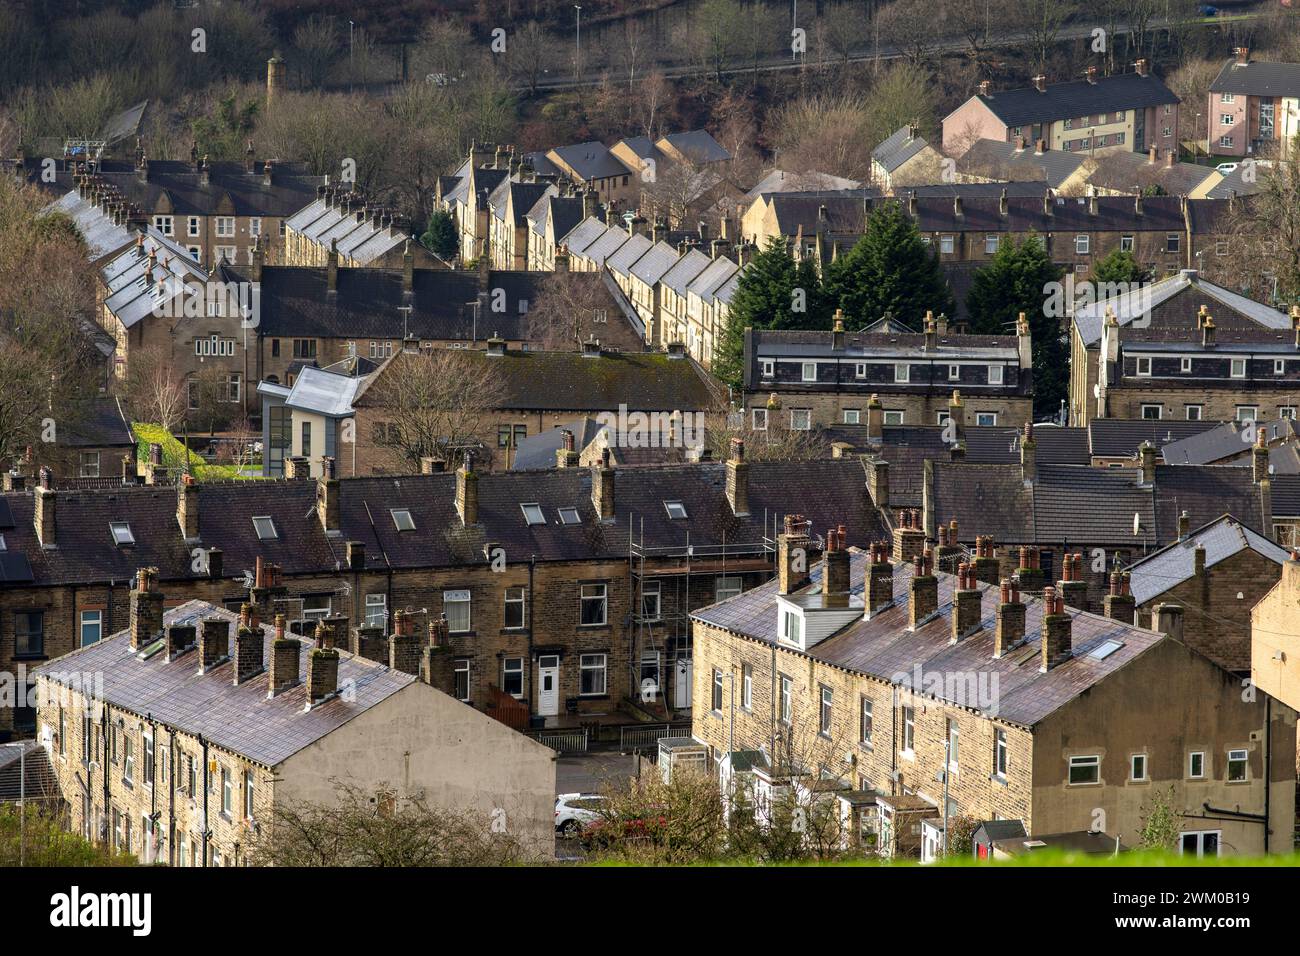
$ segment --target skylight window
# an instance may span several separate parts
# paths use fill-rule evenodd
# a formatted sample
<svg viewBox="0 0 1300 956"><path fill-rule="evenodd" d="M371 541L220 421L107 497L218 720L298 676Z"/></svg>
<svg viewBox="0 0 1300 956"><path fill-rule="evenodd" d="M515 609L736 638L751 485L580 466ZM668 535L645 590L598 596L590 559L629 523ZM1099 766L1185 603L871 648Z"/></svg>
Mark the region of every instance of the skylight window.
<svg viewBox="0 0 1300 956"><path fill-rule="evenodd" d="M545 519L541 506L537 503L521 503L521 508L523 512L526 522L529 526L545 524Z"/></svg>
<svg viewBox="0 0 1300 956"><path fill-rule="evenodd" d="M563 507L558 509L558 511L561 523L565 525L572 525L580 523L580 516L577 508L573 507Z"/></svg>
<svg viewBox="0 0 1300 956"><path fill-rule="evenodd" d="M664 503L670 519L683 519L687 518L687 512L685 507L681 501L665 501Z"/></svg>
<svg viewBox="0 0 1300 956"><path fill-rule="evenodd" d="M273 520L270 516L256 516L252 518L255 531L260 540L271 540L278 539L278 533Z"/></svg>
<svg viewBox="0 0 1300 956"><path fill-rule="evenodd" d="M409 509L392 509L391 514L398 532L415 530L415 525Z"/></svg>
<svg viewBox="0 0 1300 956"><path fill-rule="evenodd" d="M1112 640L1106 640L1089 652L1088 656L1096 659L1101 660L1106 658L1124 646L1123 642Z"/></svg>
<svg viewBox="0 0 1300 956"><path fill-rule="evenodd" d="M133 545L135 541L128 522L112 522L110 525L110 531L115 545L120 547Z"/></svg>

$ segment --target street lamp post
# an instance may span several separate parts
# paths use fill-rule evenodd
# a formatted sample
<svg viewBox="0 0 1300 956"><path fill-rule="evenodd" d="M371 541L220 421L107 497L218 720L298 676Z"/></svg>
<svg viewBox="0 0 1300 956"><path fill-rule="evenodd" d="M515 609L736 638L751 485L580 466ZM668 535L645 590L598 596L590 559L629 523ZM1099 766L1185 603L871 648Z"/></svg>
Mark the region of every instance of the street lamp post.
<svg viewBox="0 0 1300 956"><path fill-rule="evenodd" d="M349 90L352 91L355 76L354 63L354 21L349 20Z"/></svg>
<svg viewBox="0 0 1300 956"><path fill-rule="evenodd" d="M581 31L581 5L574 4L576 15L576 27L575 42L576 46L575 69L575 82L580 81L581 75L581 45L580 41Z"/></svg>

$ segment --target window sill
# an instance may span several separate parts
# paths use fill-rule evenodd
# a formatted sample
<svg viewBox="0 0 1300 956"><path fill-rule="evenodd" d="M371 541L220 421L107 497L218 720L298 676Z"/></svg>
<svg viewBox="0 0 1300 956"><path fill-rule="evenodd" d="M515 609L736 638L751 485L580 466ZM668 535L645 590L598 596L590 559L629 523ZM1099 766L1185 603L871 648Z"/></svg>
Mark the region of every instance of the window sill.
<svg viewBox="0 0 1300 956"><path fill-rule="evenodd" d="M583 631L588 631L607 630L612 626L607 623L601 623L599 624L581 624L577 625L577 629Z"/></svg>
<svg viewBox="0 0 1300 956"><path fill-rule="evenodd" d="M43 653L31 654L16 654L13 655L12 660L17 661L48 661L50 658Z"/></svg>
<svg viewBox="0 0 1300 956"><path fill-rule="evenodd" d="M577 698L580 700L609 700L611 696L607 693L591 694L584 694L580 693Z"/></svg>
<svg viewBox="0 0 1300 956"><path fill-rule="evenodd" d="M989 776L990 782L1004 787L1009 787L1008 779L1004 776L994 773Z"/></svg>
<svg viewBox="0 0 1300 956"><path fill-rule="evenodd" d="M859 740L858 744L858 748L863 751L871 753L874 753L874 747L870 741Z"/></svg>

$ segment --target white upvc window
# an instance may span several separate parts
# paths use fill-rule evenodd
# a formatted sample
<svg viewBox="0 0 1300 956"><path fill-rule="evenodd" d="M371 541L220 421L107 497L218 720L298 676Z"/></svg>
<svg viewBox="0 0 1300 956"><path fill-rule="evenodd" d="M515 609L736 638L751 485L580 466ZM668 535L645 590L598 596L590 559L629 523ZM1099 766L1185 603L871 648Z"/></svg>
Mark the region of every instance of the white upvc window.
<svg viewBox="0 0 1300 956"><path fill-rule="evenodd" d="M860 699L860 733L859 737L860 743L867 745L872 744L873 730L873 700L863 695Z"/></svg>
<svg viewBox="0 0 1300 956"><path fill-rule="evenodd" d="M720 602L737 596L742 593L743 587L742 578L737 575L720 575L715 578L715 602Z"/></svg>
<svg viewBox="0 0 1300 956"><path fill-rule="evenodd" d="M1162 404L1141 404L1141 418L1145 420L1159 420L1162 418L1163 408Z"/></svg>
<svg viewBox="0 0 1300 956"><path fill-rule="evenodd" d="M792 430L811 430L811 410L807 409L791 409L791 422L790 426Z"/></svg>
<svg viewBox="0 0 1300 956"><path fill-rule="evenodd" d="M766 408L754 408L751 415L752 427L755 431L766 431L768 424L768 413Z"/></svg>
<svg viewBox="0 0 1300 956"><path fill-rule="evenodd" d="M915 710L911 707L904 707L903 712L903 725L902 754L909 756L913 755L915 746Z"/></svg>
<svg viewBox="0 0 1300 956"><path fill-rule="evenodd" d="M867 373L867 363L863 362L855 363L855 377L860 379L866 377Z"/></svg>
<svg viewBox="0 0 1300 956"><path fill-rule="evenodd" d="M1258 406L1252 406L1242 405L1236 407L1236 420L1239 422L1256 421L1258 418Z"/></svg>
<svg viewBox="0 0 1300 956"><path fill-rule="evenodd" d="M860 423L860 409L843 409L843 423L846 424L856 425Z"/></svg>
<svg viewBox="0 0 1300 956"><path fill-rule="evenodd" d="M607 654L580 654L580 683L579 690L581 696L600 696L606 693L606 684Z"/></svg>
<svg viewBox="0 0 1300 956"><path fill-rule="evenodd" d="M999 248L1000 237L995 234L987 234L985 238L985 252L989 255L993 255L997 253Z"/></svg>
<svg viewBox="0 0 1300 956"><path fill-rule="evenodd" d="M1188 778L1199 779L1206 777L1205 766L1205 753L1202 751L1191 751L1188 756Z"/></svg>
<svg viewBox="0 0 1300 956"><path fill-rule="evenodd" d="M833 718L833 693L832 689L823 685L820 689L819 724L819 735L826 737L831 737Z"/></svg>
<svg viewBox="0 0 1300 956"><path fill-rule="evenodd" d="M1147 760L1147 756L1144 752L1139 754L1132 754L1130 757L1130 780L1134 782L1144 782L1148 779L1147 774L1148 765Z"/></svg>
<svg viewBox="0 0 1300 956"><path fill-rule="evenodd" d="M994 775L1000 779L1005 779L1007 775L1009 751L1008 746L1007 731L999 729L995 731L994 760Z"/></svg>
<svg viewBox="0 0 1300 956"><path fill-rule="evenodd" d="M215 231L217 236L223 238L230 238L235 236L235 218L227 216L219 216L215 218Z"/></svg>
<svg viewBox="0 0 1300 956"><path fill-rule="evenodd" d="M950 364L948 367L948 379L951 381L960 379L961 372L960 365L956 364Z"/></svg>
<svg viewBox="0 0 1300 956"><path fill-rule="evenodd" d="M1096 755L1084 755L1069 757L1069 770L1068 781L1069 785L1090 785L1100 783L1100 757Z"/></svg>
<svg viewBox="0 0 1300 956"><path fill-rule="evenodd" d="M748 663L742 666L742 687L741 708L748 710L752 708L753 675L752 668Z"/></svg>
<svg viewBox="0 0 1300 956"><path fill-rule="evenodd" d="M815 382L817 379L817 366L815 362L805 362L801 364L801 380L807 382Z"/></svg>
<svg viewBox="0 0 1300 956"><path fill-rule="evenodd" d="M525 627L526 621L526 591L523 586L506 588L504 595L504 607L503 624L506 629L521 629Z"/></svg>
<svg viewBox="0 0 1300 956"><path fill-rule="evenodd" d="M1285 374L1285 360L1281 359L1274 359L1274 374L1281 376Z"/></svg>
<svg viewBox="0 0 1300 956"><path fill-rule="evenodd" d="M940 235L940 252L943 254L952 254L954 251L954 235Z"/></svg>
<svg viewBox="0 0 1300 956"><path fill-rule="evenodd" d="M102 622L103 612L99 610L87 610L81 612L80 621L80 646L84 647L99 641L102 636Z"/></svg>
<svg viewBox="0 0 1300 956"><path fill-rule="evenodd" d="M1152 361L1150 357L1138 357L1136 360L1136 375L1146 377L1152 375Z"/></svg>
<svg viewBox="0 0 1300 956"><path fill-rule="evenodd" d="M793 687L792 679L783 673L780 677L780 720L787 725L792 722L792 709Z"/></svg>
<svg viewBox="0 0 1300 956"><path fill-rule="evenodd" d="M470 702L470 659L461 658L454 661L453 680L453 695L462 702Z"/></svg>
<svg viewBox="0 0 1300 956"><path fill-rule="evenodd" d="M1206 830L1204 831L1186 831L1180 834L1179 849L1180 854L1195 856L1199 858L1209 856L1215 857L1219 856L1221 843L1221 830Z"/></svg>
<svg viewBox="0 0 1300 956"><path fill-rule="evenodd" d="M249 235L255 237L260 236L262 232L262 219L259 217L251 217L249 220Z"/></svg>
<svg viewBox="0 0 1300 956"><path fill-rule="evenodd" d="M1004 382L1004 368L1000 365L990 365L988 368L988 384L993 385L1002 385Z"/></svg>
<svg viewBox="0 0 1300 956"><path fill-rule="evenodd" d="M255 806L255 782L252 770L244 772L244 819L251 821L255 819L254 804Z"/></svg>
<svg viewBox="0 0 1300 956"><path fill-rule="evenodd" d="M580 586L580 625L595 626L605 625L607 621L607 585L602 584L584 584Z"/></svg>
<svg viewBox="0 0 1300 956"><path fill-rule="evenodd" d="M1192 370L1192 359L1188 357L1183 357L1180 361L1180 371L1183 373L1190 373Z"/></svg>
<svg viewBox="0 0 1300 956"><path fill-rule="evenodd" d="M233 813L233 781L231 773L228 768L222 767L220 773L221 795L221 812L228 817Z"/></svg>
<svg viewBox="0 0 1300 956"><path fill-rule="evenodd" d="M1248 752L1244 749L1228 750L1227 765L1227 782L1240 782L1248 780Z"/></svg>
<svg viewBox="0 0 1300 956"><path fill-rule="evenodd" d="M642 586L642 617L644 621L657 621L661 619L661 581L656 580L652 581L643 581Z"/></svg>
<svg viewBox="0 0 1300 956"><path fill-rule="evenodd" d="M375 627L386 628L387 612L387 593L379 593L368 593L365 597L365 607L364 622L366 627Z"/></svg>
<svg viewBox="0 0 1300 956"><path fill-rule="evenodd" d="M502 681L502 691L520 700L523 694L523 684L524 662L523 658L505 658L503 662Z"/></svg>
<svg viewBox="0 0 1300 956"><path fill-rule="evenodd" d="M762 373L763 377L773 377L775 370L775 362L772 360L762 360Z"/></svg>
<svg viewBox="0 0 1300 956"><path fill-rule="evenodd" d="M1202 406L1198 404L1189 404L1185 406L1185 418L1189 421L1200 421L1202 418Z"/></svg>
<svg viewBox="0 0 1300 956"><path fill-rule="evenodd" d="M978 412L976 415L976 425L982 427L992 427L997 425L997 412Z"/></svg>
<svg viewBox="0 0 1300 956"><path fill-rule="evenodd" d="M900 426L904 424L905 412L902 410L889 410L887 409L883 411L883 425L890 426Z"/></svg>
<svg viewBox="0 0 1300 956"><path fill-rule="evenodd" d="M1076 254L1085 255L1090 253L1090 236L1087 234L1077 234L1075 240Z"/></svg>
<svg viewBox="0 0 1300 956"><path fill-rule="evenodd" d="M469 589L443 590L443 608L448 624L448 632L453 633L463 633L471 630L471 593Z"/></svg>
<svg viewBox="0 0 1300 956"><path fill-rule="evenodd" d="M897 383L910 383L910 366L905 363L896 363L894 366L894 381Z"/></svg>

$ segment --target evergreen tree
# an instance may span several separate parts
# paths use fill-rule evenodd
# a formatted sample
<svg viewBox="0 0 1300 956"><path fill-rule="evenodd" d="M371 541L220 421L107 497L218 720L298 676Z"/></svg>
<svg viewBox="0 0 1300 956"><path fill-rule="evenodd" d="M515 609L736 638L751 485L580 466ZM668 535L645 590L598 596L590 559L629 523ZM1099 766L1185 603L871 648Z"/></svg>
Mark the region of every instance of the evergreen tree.
<svg viewBox="0 0 1300 956"><path fill-rule="evenodd" d="M905 323L918 327L926 311L953 314L954 304L936 253L922 240L915 223L895 202L889 202L869 216L864 236L845 254L840 256L826 268L824 280L825 295L831 309L843 308L850 324L864 325L878 319L887 311L891 311Z"/></svg>
<svg viewBox="0 0 1300 956"><path fill-rule="evenodd" d="M455 226L453 219L446 211L438 210L431 215L426 232L420 238L421 243L428 249L443 259L449 259L455 255L458 249L458 244Z"/></svg>
<svg viewBox="0 0 1300 956"><path fill-rule="evenodd" d="M978 334L1015 334L1017 316L1023 312L1031 326L1035 399L1035 414L1041 416L1056 414L1068 388L1069 359L1068 348L1059 320L1047 314L1044 304L1055 283L1061 282L1063 270L1052 262L1040 237L1031 235L1019 243L1005 242L988 264L976 271L966 300L970 330Z"/></svg>
<svg viewBox="0 0 1300 956"><path fill-rule="evenodd" d="M1139 284L1151 281L1151 272L1136 261L1131 251L1123 250L1116 248L1097 263L1093 270L1093 282L1098 285L1102 283L1116 283Z"/></svg>
<svg viewBox="0 0 1300 956"><path fill-rule="evenodd" d="M757 252L741 274L729 307L727 321L716 347L713 371L721 380L734 387L740 387L743 380L744 331L747 327L757 329L812 329L828 327L828 319L820 282L815 268L809 259L797 264L780 237L772 237L764 249Z"/></svg>

